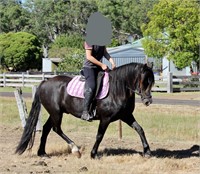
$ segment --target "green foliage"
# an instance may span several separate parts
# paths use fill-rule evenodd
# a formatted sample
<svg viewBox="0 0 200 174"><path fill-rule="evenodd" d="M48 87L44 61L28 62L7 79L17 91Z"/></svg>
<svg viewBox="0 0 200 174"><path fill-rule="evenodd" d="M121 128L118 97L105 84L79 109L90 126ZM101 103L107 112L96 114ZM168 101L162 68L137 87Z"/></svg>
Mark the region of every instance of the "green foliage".
<svg viewBox="0 0 200 174"><path fill-rule="evenodd" d="M148 22L147 13L148 11L152 10L154 4L155 4L159 1L157 0L152 1L146 0L133 0L129 1L125 0L115 0L109 1L105 0L99 1L97 0L97 2L98 10L111 19L112 23L113 33L113 37L118 39L120 43L124 42L127 38L128 35L132 35L137 39L143 36L140 28L142 23L146 23Z"/></svg>
<svg viewBox="0 0 200 174"><path fill-rule="evenodd" d="M40 41L44 49L45 57L47 49L50 47L49 57L64 57L69 53L64 50L72 48L82 49L83 41L82 34L86 26L88 18L93 12L99 11L111 19L113 31L113 39L110 46L117 46L126 40L129 34L141 37L141 32L140 27L141 23L145 23L149 20L146 16L147 13L158 0L149 1L147 0L134 0L130 1L124 0L114 0L110 1L104 0L50 0L27 0L20 4L20 0L0 0L0 33L24 31L34 34ZM23 69L25 69L29 66L26 65ZM9 66L11 66L11 62L9 62ZM15 70L19 68L15 66ZM14 65L12 61L12 68ZM6 65L4 60L5 67Z"/></svg>
<svg viewBox="0 0 200 174"><path fill-rule="evenodd" d="M185 0L173 0L175 1L167 0L160 0L158 4L155 5L153 9L148 15L150 19L150 23L142 25L142 30L145 37L147 38L143 41L143 45L145 49L146 54L151 57L156 57L161 58L164 56L166 56L174 62L177 67L181 69L192 64L190 63L193 61L197 63L197 67L199 64L199 49L200 39L199 34L200 36L199 9L199 3L195 1Z"/></svg>
<svg viewBox="0 0 200 174"><path fill-rule="evenodd" d="M91 13L97 10L96 6L94 6L94 3L89 3L88 1L84 0L79 1L75 0L67 1L56 1L42 0L44 1L38 0L33 1L31 0L27 0L25 4L24 3L25 8L29 11L31 11L29 20L30 26L29 31L33 33L39 37L42 41L44 45L48 45L50 43L54 42L56 38L60 35L65 34L71 34L72 32L79 33L80 34L85 26L87 22L87 19Z"/></svg>
<svg viewBox="0 0 200 174"><path fill-rule="evenodd" d="M0 35L0 56L2 64L4 68L11 69L14 71L23 71L31 69L41 68L41 48L40 50L41 45L36 36L33 35L25 32L11 33L12 32L9 33Z"/></svg>
<svg viewBox="0 0 200 174"><path fill-rule="evenodd" d="M74 48L83 49L83 45L84 39L81 35L77 34L65 34L58 36L53 44L51 44L51 49L58 48L56 47L60 48L65 47L70 48Z"/></svg>
<svg viewBox="0 0 200 174"><path fill-rule="evenodd" d="M26 10L22 8L21 4L15 0L0 0L0 33L4 32L8 32L12 31L17 32L22 30L27 26L28 22L28 14Z"/></svg>
<svg viewBox="0 0 200 174"><path fill-rule="evenodd" d="M0 32L19 31L26 31L32 33L38 37L42 43L46 46L55 41L58 36L64 34L69 34L73 33L80 34L84 31L87 23L88 17L94 12L99 11L111 19L112 23L113 33L113 38L118 39L118 42L122 43L126 39L129 34L141 37L141 32L140 25L147 22L149 20L146 16L147 12L152 9L153 5L159 0L148 1L150 0L131 0L133 1L121 0L110 1L104 0L75 0L65 1L33 0L27 0L22 4L15 0L1 0L0 7Z"/></svg>
<svg viewBox="0 0 200 174"><path fill-rule="evenodd" d="M85 54L83 50L70 48L67 51L67 53L62 60L63 61L59 63L58 67L58 71L61 72L79 72L82 67L84 58L85 56Z"/></svg>
<svg viewBox="0 0 200 174"><path fill-rule="evenodd" d="M74 34L70 34L72 35L66 34L68 35L62 35L56 38L55 42L51 45L51 47L49 51L49 57L58 58L62 58L62 62L59 63L58 67L58 71L63 72L78 72L81 68L83 63L84 55L83 43L84 43L83 37L79 36L81 35Z"/></svg>
<svg viewBox="0 0 200 174"><path fill-rule="evenodd" d="M120 46L119 40L114 38L111 40L111 44L107 46L109 47L113 47Z"/></svg>

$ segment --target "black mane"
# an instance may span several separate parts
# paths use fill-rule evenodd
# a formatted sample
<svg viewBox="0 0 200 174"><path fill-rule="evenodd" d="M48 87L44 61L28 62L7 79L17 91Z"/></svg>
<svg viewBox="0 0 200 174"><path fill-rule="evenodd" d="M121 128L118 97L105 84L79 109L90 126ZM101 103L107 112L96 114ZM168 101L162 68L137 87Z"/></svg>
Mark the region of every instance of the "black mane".
<svg viewBox="0 0 200 174"><path fill-rule="evenodd" d="M119 67L118 66L115 70L111 71L110 76L110 90L111 90L113 94L123 97L126 97L127 89L127 87L133 86L133 83L136 82L141 72L144 65L145 64L137 63L131 63L129 64L123 65Z"/></svg>

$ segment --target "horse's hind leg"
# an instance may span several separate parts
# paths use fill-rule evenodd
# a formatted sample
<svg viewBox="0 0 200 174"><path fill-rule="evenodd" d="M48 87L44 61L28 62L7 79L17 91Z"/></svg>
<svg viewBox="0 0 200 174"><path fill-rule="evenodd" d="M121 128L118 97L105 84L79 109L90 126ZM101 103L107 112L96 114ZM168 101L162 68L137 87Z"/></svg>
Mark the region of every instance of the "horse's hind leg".
<svg viewBox="0 0 200 174"><path fill-rule="evenodd" d="M55 114L54 117L55 118L59 118L58 119L54 119L52 120L53 130L61 137L67 142L71 149L73 154L77 156L79 159L81 156L81 154L78 147L77 146L71 139L64 134L61 128L62 115L60 115L57 117L55 117Z"/></svg>
<svg viewBox="0 0 200 174"><path fill-rule="evenodd" d="M135 119L132 114L131 115L124 117L121 118L122 120L123 121L129 125L130 127L134 128L139 135L141 139L143 146L144 152L144 156L147 157L151 156L151 153L150 148L148 143L144 132L142 127L139 125Z"/></svg>
<svg viewBox="0 0 200 174"><path fill-rule="evenodd" d="M45 153L45 148L47 137L52 127L51 121L50 117L49 117L45 124L44 124L42 133L41 140L38 152L38 156L47 156L46 151Z"/></svg>

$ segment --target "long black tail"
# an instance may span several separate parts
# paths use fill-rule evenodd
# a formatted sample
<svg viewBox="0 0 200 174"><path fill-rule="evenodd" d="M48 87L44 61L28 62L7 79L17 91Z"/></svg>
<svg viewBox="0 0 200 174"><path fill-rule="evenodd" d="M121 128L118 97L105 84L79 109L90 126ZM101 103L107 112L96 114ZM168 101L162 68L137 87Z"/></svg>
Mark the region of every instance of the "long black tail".
<svg viewBox="0 0 200 174"><path fill-rule="evenodd" d="M39 91L40 85L36 91L33 103L32 104L31 110L25 126L21 139L16 149L15 153L18 153L20 156L27 148L29 144L29 149L31 149L34 143L35 134L36 126L38 119L41 107L41 104L39 95Z"/></svg>

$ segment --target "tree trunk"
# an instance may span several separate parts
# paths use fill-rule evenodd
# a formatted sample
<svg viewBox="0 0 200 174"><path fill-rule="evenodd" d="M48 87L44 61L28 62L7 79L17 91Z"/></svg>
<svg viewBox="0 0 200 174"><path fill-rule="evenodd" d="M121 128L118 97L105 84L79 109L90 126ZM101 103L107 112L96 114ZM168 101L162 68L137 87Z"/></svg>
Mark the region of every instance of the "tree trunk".
<svg viewBox="0 0 200 174"><path fill-rule="evenodd" d="M44 58L48 58L48 46L43 44L42 46L43 50L43 56Z"/></svg>

